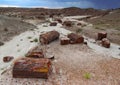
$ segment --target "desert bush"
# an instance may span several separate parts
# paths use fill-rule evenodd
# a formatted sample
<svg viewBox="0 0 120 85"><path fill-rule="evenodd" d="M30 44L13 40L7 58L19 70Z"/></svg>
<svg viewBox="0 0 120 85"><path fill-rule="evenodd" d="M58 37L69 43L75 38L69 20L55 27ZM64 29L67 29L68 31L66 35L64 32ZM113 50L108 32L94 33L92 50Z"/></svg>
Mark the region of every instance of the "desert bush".
<svg viewBox="0 0 120 85"><path fill-rule="evenodd" d="M29 39L33 38L29 36L28 39Z"/></svg>
<svg viewBox="0 0 120 85"><path fill-rule="evenodd" d="M4 28L4 31L7 32L9 30L6 28Z"/></svg>
<svg viewBox="0 0 120 85"><path fill-rule="evenodd" d="M76 33L80 33L82 30L83 29L78 29L77 28Z"/></svg>
<svg viewBox="0 0 120 85"><path fill-rule="evenodd" d="M120 31L120 27L119 27L117 28L115 29L119 31Z"/></svg>
<svg viewBox="0 0 120 85"><path fill-rule="evenodd" d="M38 39L36 38L34 39L31 41L30 40L31 44L33 42L38 42Z"/></svg>
<svg viewBox="0 0 120 85"><path fill-rule="evenodd" d="M84 76L85 79L90 79L91 78L91 74L89 73L85 73Z"/></svg>
<svg viewBox="0 0 120 85"><path fill-rule="evenodd" d="M43 25L43 27L49 27L47 25Z"/></svg>
<svg viewBox="0 0 120 85"><path fill-rule="evenodd" d="M36 38L32 41L37 42L38 42L38 39Z"/></svg>

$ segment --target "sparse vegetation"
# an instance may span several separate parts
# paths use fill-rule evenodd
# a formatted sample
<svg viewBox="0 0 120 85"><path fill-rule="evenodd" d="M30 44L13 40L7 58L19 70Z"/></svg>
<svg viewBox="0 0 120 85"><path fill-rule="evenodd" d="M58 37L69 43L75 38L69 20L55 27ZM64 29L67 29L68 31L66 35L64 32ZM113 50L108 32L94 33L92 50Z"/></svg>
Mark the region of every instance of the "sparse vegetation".
<svg viewBox="0 0 120 85"><path fill-rule="evenodd" d="M20 44L17 44L17 48L19 45Z"/></svg>
<svg viewBox="0 0 120 85"><path fill-rule="evenodd" d="M32 31L34 31L34 29L29 29Z"/></svg>
<svg viewBox="0 0 120 85"><path fill-rule="evenodd" d="M33 38L29 36L28 39L29 39Z"/></svg>
<svg viewBox="0 0 120 85"><path fill-rule="evenodd" d="M76 33L80 33L82 30L83 29L78 29L77 28Z"/></svg>
<svg viewBox="0 0 120 85"><path fill-rule="evenodd" d="M120 27L119 27L117 28L115 29L119 31L120 31Z"/></svg>
<svg viewBox="0 0 120 85"><path fill-rule="evenodd" d="M43 25L43 27L49 27L47 25Z"/></svg>
<svg viewBox="0 0 120 85"><path fill-rule="evenodd" d="M8 29L6 28L3 29L5 30L3 31L8 32Z"/></svg>
<svg viewBox="0 0 120 85"><path fill-rule="evenodd" d="M36 38L32 41L37 42L38 42L38 39Z"/></svg>
<svg viewBox="0 0 120 85"><path fill-rule="evenodd" d="M23 41L23 39L20 39L20 41Z"/></svg>
<svg viewBox="0 0 120 85"><path fill-rule="evenodd" d="M34 39L31 41L30 40L31 44L33 42L38 42L38 39L36 38Z"/></svg>
<svg viewBox="0 0 120 85"><path fill-rule="evenodd" d="M94 28L100 30L106 30L101 26L95 25Z"/></svg>
<svg viewBox="0 0 120 85"><path fill-rule="evenodd" d="M0 46L4 45L4 43L0 41Z"/></svg>
<svg viewBox="0 0 120 85"><path fill-rule="evenodd" d="M85 79L90 79L91 78L91 74L89 73L85 73L84 76Z"/></svg>
<svg viewBox="0 0 120 85"><path fill-rule="evenodd" d="M18 49L17 52L20 52L22 50Z"/></svg>

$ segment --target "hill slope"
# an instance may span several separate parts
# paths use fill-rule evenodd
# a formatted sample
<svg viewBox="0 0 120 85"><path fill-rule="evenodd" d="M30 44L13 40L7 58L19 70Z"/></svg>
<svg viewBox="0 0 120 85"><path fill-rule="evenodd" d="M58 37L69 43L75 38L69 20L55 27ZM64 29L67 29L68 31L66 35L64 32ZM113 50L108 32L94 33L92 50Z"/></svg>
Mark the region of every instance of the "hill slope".
<svg viewBox="0 0 120 85"><path fill-rule="evenodd" d="M37 28L35 26L25 22L21 21L17 19L11 18L4 16L0 16L0 41L5 41L9 40L14 36L19 34L27 30ZM8 35L9 37L10 38L7 37Z"/></svg>

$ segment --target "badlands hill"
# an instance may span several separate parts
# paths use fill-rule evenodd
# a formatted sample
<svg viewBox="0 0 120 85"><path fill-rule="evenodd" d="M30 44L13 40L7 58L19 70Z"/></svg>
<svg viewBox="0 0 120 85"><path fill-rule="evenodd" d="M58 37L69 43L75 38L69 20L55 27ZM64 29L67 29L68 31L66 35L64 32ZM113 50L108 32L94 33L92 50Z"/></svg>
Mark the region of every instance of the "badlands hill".
<svg viewBox="0 0 120 85"><path fill-rule="evenodd" d="M2 16L1 14L0 19L0 41L3 42L9 40L14 36L19 34L25 31L36 28L35 26L28 23L27 23L15 18L11 18L6 16Z"/></svg>
<svg viewBox="0 0 120 85"><path fill-rule="evenodd" d="M68 8L54 9L40 8L0 8L0 14L5 15L17 17L26 18L32 18L36 17L39 18L43 18L45 14L46 15L60 15L69 16L84 15L94 15L92 16L104 15L108 13L110 11L103 10L99 10L91 8L82 9L80 8L74 7L70 7Z"/></svg>

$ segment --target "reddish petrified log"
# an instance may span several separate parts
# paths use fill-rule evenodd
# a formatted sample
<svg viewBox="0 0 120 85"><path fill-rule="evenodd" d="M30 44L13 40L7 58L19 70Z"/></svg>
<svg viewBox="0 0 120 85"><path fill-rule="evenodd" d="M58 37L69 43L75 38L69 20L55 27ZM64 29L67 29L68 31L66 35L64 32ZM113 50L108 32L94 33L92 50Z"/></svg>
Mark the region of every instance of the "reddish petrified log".
<svg viewBox="0 0 120 85"><path fill-rule="evenodd" d="M62 20L61 19L57 19L58 23L62 23Z"/></svg>
<svg viewBox="0 0 120 85"><path fill-rule="evenodd" d="M39 39L42 45L43 44L48 44L53 41L59 38L60 35L59 32L55 31L52 31L48 32L44 34L40 35L40 39Z"/></svg>
<svg viewBox="0 0 120 85"><path fill-rule="evenodd" d="M39 59L29 58L20 58L22 59L18 59L14 64L12 73L14 78L43 78L47 79L52 70L51 67L51 61L48 59L43 58Z"/></svg>
<svg viewBox="0 0 120 85"><path fill-rule="evenodd" d="M64 37L60 39L60 44L62 45L66 45L70 43L70 39L65 37Z"/></svg>
<svg viewBox="0 0 120 85"><path fill-rule="evenodd" d="M84 40L83 36L75 34L76 33L72 33L68 34L68 36L69 40L70 38L70 42L71 44L82 43L84 42Z"/></svg>
<svg viewBox="0 0 120 85"><path fill-rule="evenodd" d="M43 52L39 51L40 52L33 52L29 53L26 57L33 58L44 58L44 56Z"/></svg>
<svg viewBox="0 0 120 85"><path fill-rule="evenodd" d="M102 46L106 48L110 48L110 42L107 38L103 38L105 39L102 39Z"/></svg>
<svg viewBox="0 0 120 85"><path fill-rule="evenodd" d="M50 22L50 26L57 26L57 23L56 22L52 22L51 24Z"/></svg>
<svg viewBox="0 0 120 85"><path fill-rule="evenodd" d="M15 58L11 56L5 56L7 57L3 57L3 61L5 62L9 62Z"/></svg>
<svg viewBox="0 0 120 85"><path fill-rule="evenodd" d="M77 23L78 26L83 25L81 23Z"/></svg>
<svg viewBox="0 0 120 85"><path fill-rule="evenodd" d="M102 39L107 37L107 33L105 32L100 32L99 31L97 40L102 40Z"/></svg>
<svg viewBox="0 0 120 85"><path fill-rule="evenodd" d="M71 27L72 26L72 22L70 21L64 21L63 24L64 26Z"/></svg>

